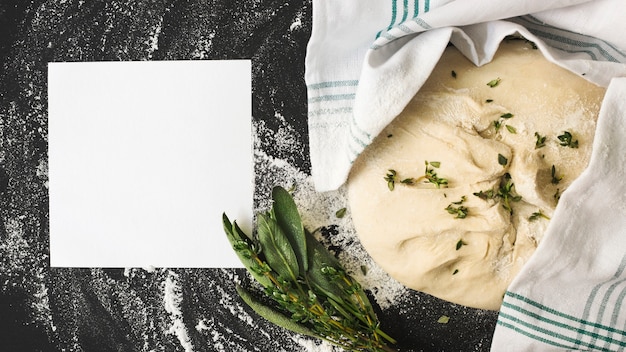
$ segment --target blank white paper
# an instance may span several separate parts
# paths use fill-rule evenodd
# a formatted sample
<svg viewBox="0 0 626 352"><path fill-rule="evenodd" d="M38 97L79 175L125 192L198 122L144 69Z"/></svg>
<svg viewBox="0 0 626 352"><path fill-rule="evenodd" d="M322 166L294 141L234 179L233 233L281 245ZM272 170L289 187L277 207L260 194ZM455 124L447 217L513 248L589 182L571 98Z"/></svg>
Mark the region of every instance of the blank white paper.
<svg viewBox="0 0 626 352"><path fill-rule="evenodd" d="M95 62L83 63L49 63L49 136L50 264L54 267L175 267L201 268L242 266L227 241L222 224L222 212L249 231L252 217L253 177L251 122L251 67L249 60L226 61Z"/></svg>

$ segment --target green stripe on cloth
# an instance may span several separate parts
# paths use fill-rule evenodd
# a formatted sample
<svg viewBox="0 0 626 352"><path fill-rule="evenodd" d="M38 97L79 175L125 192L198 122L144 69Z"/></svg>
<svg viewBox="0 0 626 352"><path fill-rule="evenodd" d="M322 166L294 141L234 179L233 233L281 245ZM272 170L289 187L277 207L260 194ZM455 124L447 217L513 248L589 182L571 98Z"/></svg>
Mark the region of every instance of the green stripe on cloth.
<svg viewBox="0 0 626 352"><path fill-rule="evenodd" d="M498 324L502 325L505 324L505 319L511 322L508 328L512 328L516 331L527 329L528 335L533 333L529 332L532 331L540 333L544 335L544 337L532 334L536 336L541 338L539 341L553 345L559 345L565 348L577 350L579 347L592 348L595 350L611 352L612 350L608 349L585 342L579 339L573 338L558 332L559 330L544 328L528 321L525 317L519 318L515 316L507 314L501 311L499 314ZM566 342L571 343L571 345L565 345Z"/></svg>
<svg viewBox="0 0 626 352"><path fill-rule="evenodd" d="M352 112L352 107L350 106L343 106L345 107L329 108L324 108L310 111L308 116L314 116L331 115L344 114L348 114Z"/></svg>
<svg viewBox="0 0 626 352"><path fill-rule="evenodd" d="M401 21L401 23L405 21L407 19L408 15L408 0L403 0L403 15Z"/></svg>
<svg viewBox="0 0 626 352"><path fill-rule="evenodd" d="M388 25L386 30L388 30L392 28L395 25L397 18L396 19L397 13L397 0L392 0L391 3L391 20L389 25ZM376 35L376 40L382 34L383 30L380 30Z"/></svg>
<svg viewBox="0 0 626 352"><path fill-rule="evenodd" d="M309 98L307 102L311 103L323 101L330 101L347 100L351 100L355 99L355 95L356 94L353 93L349 94L337 94L325 95L314 97Z"/></svg>
<svg viewBox="0 0 626 352"><path fill-rule="evenodd" d="M535 307L544 312L546 312L564 319L569 320L575 323L579 323L583 326L580 328L581 331L585 330L584 326L587 326L602 329L611 332L620 334L626 337L626 331L607 325L589 321L582 318L578 318L574 316L561 312L518 294L511 292L507 291L505 296L522 302L531 306ZM507 303L517 307L518 306L505 300L505 303ZM575 328L574 327L573 331L578 331L579 329ZM626 342L624 342L625 347L626 346Z"/></svg>
<svg viewBox="0 0 626 352"><path fill-rule="evenodd" d="M498 318L498 324L541 342L556 346L572 349L583 348L604 351L622 350L626 348L626 329L620 329L614 326L604 324L583 319L561 312L516 293L507 292Z"/></svg>
<svg viewBox="0 0 626 352"><path fill-rule="evenodd" d="M307 88L316 90L319 89L335 87L357 86L359 81L357 80L339 80L337 81L330 81L311 84L307 85Z"/></svg>
<svg viewBox="0 0 626 352"><path fill-rule="evenodd" d="M596 299L597 294L602 287L615 281L623 275L626 268L626 255L625 255L613 276L607 280L598 284L594 286L589 295L585 305L582 318L587 320L591 313L590 313ZM620 301L616 308L622 307ZM620 312L617 309L616 312Z"/></svg>
<svg viewBox="0 0 626 352"><path fill-rule="evenodd" d="M529 337L537 341L554 346L566 349L571 349L572 347L555 342L534 334L515 325L507 323L501 320L498 320L497 323L499 325L510 329L525 336Z"/></svg>
<svg viewBox="0 0 626 352"><path fill-rule="evenodd" d="M415 0L414 3L414 10L413 17L417 17L419 13L419 0Z"/></svg>
<svg viewBox="0 0 626 352"><path fill-rule="evenodd" d="M569 53L585 53L598 62L599 59L614 62L626 62L626 55L611 44L602 40L566 30L543 24L537 19L530 15L525 15L511 20L522 25L535 35L550 42L546 44Z"/></svg>
<svg viewBox="0 0 626 352"><path fill-rule="evenodd" d="M560 336L566 341L575 343L579 346L594 346L593 342L597 339L624 347L626 346L626 342L620 341L598 333L583 329L554 320L512 304L504 302L502 306L510 309L541 322L559 328L558 330L563 332L567 330L591 337L594 339L589 343L584 342L581 338L571 338L557 333L553 330L545 330L547 331L551 331L555 337ZM504 313L502 313L503 318L524 320L526 319L511 316ZM594 325L599 325L589 323L590 327L598 328ZM528 323L532 326L538 329L535 325Z"/></svg>

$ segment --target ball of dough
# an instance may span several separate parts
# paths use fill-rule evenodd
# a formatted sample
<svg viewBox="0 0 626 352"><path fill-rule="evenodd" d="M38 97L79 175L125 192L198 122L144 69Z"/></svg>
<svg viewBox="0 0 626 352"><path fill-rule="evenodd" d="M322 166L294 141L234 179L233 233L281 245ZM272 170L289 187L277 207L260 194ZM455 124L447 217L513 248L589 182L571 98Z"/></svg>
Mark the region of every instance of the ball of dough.
<svg viewBox="0 0 626 352"><path fill-rule="evenodd" d="M354 163L348 182L348 198L354 224L360 240L375 261L394 278L409 287L455 303L477 308L498 310L506 288L537 247L561 194L585 168L590 156L598 110L605 90L548 61L525 40L510 40L502 43L492 62L477 68L452 46L447 49L429 79L401 114L379 134Z"/></svg>

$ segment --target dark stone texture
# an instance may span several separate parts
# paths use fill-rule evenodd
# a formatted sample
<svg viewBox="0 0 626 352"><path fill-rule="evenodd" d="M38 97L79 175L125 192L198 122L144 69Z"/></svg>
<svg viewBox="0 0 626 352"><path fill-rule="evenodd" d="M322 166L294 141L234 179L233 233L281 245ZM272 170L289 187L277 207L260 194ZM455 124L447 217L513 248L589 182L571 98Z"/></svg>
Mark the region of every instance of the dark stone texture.
<svg viewBox="0 0 626 352"><path fill-rule="evenodd" d="M306 116L306 89L303 77L306 46L311 30L311 0L292 1L250 0L177 1L151 0L120 1L84 0L32 1L5 1L0 4L0 184L0 351L183 351L186 345L196 351L292 351L304 349L288 333L254 316L252 311L240 301L234 290L234 281L248 282L249 278L243 270L225 269L67 269L49 267L47 163L47 63L53 61L76 61L252 59L253 91L253 118L262 122L266 133L283 137L285 124L290 125L289 136L299 148L288 148L269 139L257 141L255 147L276 158L286 161L309 174ZM399 339L401 351L488 351L497 314L452 305L415 292L379 313L384 327ZM447 325L435 323L442 313L453 317ZM181 338L173 327L181 325L187 335ZM329 226L323 233L331 237L335 228ZM256 205L263 200L264 194L255 194ZM269 175L257 175L257 182Z"/></svg>

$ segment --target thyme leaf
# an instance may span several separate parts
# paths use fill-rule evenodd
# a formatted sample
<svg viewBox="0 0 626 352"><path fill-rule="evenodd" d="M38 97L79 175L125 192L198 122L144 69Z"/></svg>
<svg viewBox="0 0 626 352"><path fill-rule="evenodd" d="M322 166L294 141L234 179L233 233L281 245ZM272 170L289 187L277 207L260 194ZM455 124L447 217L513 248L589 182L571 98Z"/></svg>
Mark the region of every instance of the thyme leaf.
<svg viewBox="0 0 626 352"><path fill-rule="evenodd" d="M438 318L437 323L442 324L447 324L449 322L450 318L450 317L446 315L443 315Z"/></svg>
<svg viewBox="0 0 626 352"><path fill-rule="evenodd" d="M460 201L454 202L448 205L445 209L449 214L456 215L455 219L456 218L459 219L463 219L467 217L469 211L468 208L462 205L466 200L466 196L462 196Z"/></svg>
<svg viewBox="0 0 626 352"><path fill-rule="evenodd" d="M491 189L484 191L476 192L472 194L484 200L492 199L496 199L501 202L503 207L508 210L510 214L514 214L511 206L511 202L517 202L521 200L522 196L518 195L515 190L513 182L509 173L505 173L501 179L498 189Z"/></svg>
<svg viewBox="0 0 626 352"><path fill-rule="evenodd" d="M551 220L549 219L551 218L546 215L539 209L537 212L533 212L529 217L528 220L530 221L534 221L540 218L543 218L547 220Z"/></svg>
<svg viewBox="0 0 626 352"><path fill-rule="evenodd" d="M555 165L552 165L551 170L551 183L556 185L557 184L563 179L563 176L556 176L556 170Z"/></svg>
<svg viewBox="0 0 626 352"><path fill-rule="evenodd" d="M393 191L395 187L395 185L397 173L395 170L391 169L389 169L388 172L384 178L385 181L387 181L388 190Z"/></svg>
<svg viewBox="0 0 626 352"><path fill-rule="evenodd" d="M344 207L336 211L335 216L338 218L343 218L345 216L347 209L348 208Z"/></svg>
<svg viewBox="0 0 626 352"><path fill-rule="evenodd" d="M498 156L498 163L503 166L506 166L508 162L508 159L506 157L499 153Z"/></svg>
<svg viewBox="0 0 626 352"><path fill-rule="evenodd" d="M545 146L546 136L541 136L538 132L534 132L536 133L534 134L536 138L535 149L537 149L541 148Z"/></svg>
<svg viewBox="0 0 626 352"><path fill-rule="evenodd" d="M492 88L498 86L501 81L501 79L499 78L495 78L497 79L494 79L488 82L487 85Z"/></svg>
<svg viewBox="0 0 626 352"><path fill-rule="evenodd" d="M438 188L444 187L448 185L448 180L444 178L440 178L435 171L434 168L440 168L440 162L436 161L429 162L425 161L425 176L426 181L434 184ZM428 167L432 165L432 168Z"/></svg>
<svg viewBox="0 0 626 352"><path fill-rule="evenodd" d="M516 134L517 133L516 128L510 125L505 125L505 126L508 131L509 132L513 134Z"/></svg>
<svg viewBox="0 0 626 352"><path fill-rule="evenodd" d="M578 140L573 140L573 138L572 134L568 131L564 131L562 135L557 136L560 145L572 148L578 148L579 143Z"/></svg>

